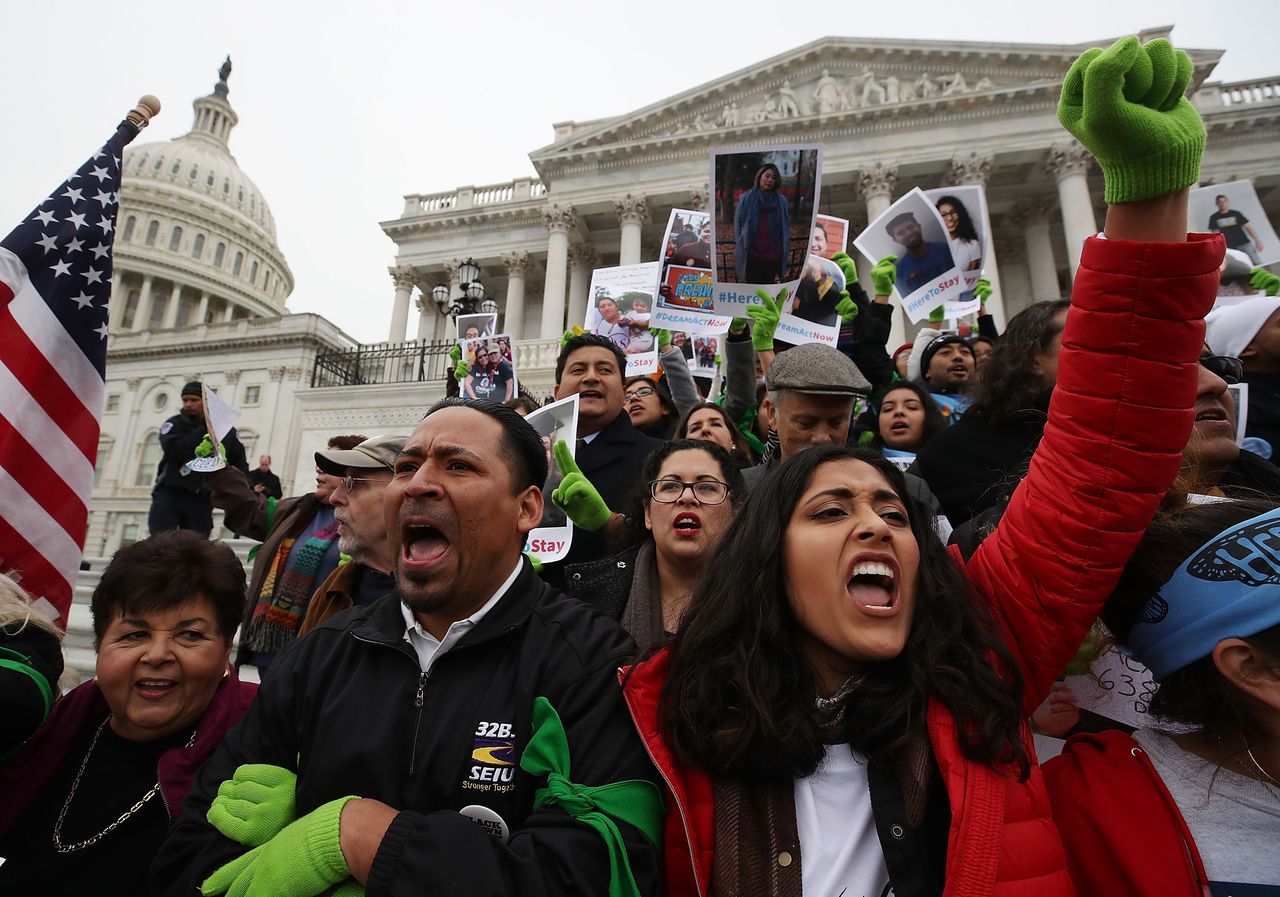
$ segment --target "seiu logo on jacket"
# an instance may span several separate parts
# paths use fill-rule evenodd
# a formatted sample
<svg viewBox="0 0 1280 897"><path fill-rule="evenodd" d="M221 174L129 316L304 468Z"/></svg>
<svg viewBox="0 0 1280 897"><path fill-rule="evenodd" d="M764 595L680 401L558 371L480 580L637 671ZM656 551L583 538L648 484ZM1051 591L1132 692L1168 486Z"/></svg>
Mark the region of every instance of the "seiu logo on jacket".
<svg viewBox="0 0 1280 897"><path fill-rule="evenodd" d="M517 758L512 723L480 722L475 730L468 779L462 784L465 789L503 793L513 790Z"/></svg>

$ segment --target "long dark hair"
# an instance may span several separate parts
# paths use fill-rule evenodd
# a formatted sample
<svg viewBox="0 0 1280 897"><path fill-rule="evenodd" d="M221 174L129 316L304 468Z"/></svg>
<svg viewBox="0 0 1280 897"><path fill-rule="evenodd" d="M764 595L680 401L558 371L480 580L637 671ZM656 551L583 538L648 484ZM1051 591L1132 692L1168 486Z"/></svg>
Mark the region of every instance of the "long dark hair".
<svg viewBox="0 0 1280 897"><path fill-rule="evenodd" d="M681 417L674 433L674 439L688 439L688 433L689 421L693 414L704 409L713 409L720 415L726 428L730 432L735 449L730 453L741 467L748 467L754 465L755 458L750 446L740 429L720 405L711 402L703 401L688 408Z"/></svg>
<svg viewBox="0 0 1280 897"><path fill-rule="evenodd" d="M881 406L890 393L901 390L911 391L920 401L924 410L923 428L920 441L916 448L917 453L939 433L947 429L947 421L929 392L920 382L904 380L893 383L885 392L880 401ZM871 443L876 448L882 451L886 446L879 431L879 408L877 408L876 421L876 431Z"/></svg>
<svg viewBox="0 0 1280 897"><path fill-rule="evenodd" d="M995 422L1027 417L1047 418L1048 400L1053 387L1035 372L1036 356L1044 352L1064 327L1053 319L1057 313L1070 307L1069 299L1052 299L1033 303L1010 319L1007 329L999 338L973 393L973 401L965 415L981 415Z"/></svg>
<svg viewBox="0 0 1280 897"><path fill-rule="evenodd" d="M714 571L703 577L673 643L669 674L662 693L662 719L666 737L682 762L717 775L749 782L785 781L812 773L825 753L822 720L815 707L816 679L801 646L803 631L788 599L780 547L795 506L817 467L850 458L873 466L903 499L920 552L915 611L905 647L897 658L866 666L867 682L850 695L840 736L875 762L890 764L904 758L910 745L925 737L927 701L937 699L955 716L961 751L967 758L996 766L1012 762L1025 778L1031 761L1020 737L1022 683L1012 656L997 634L983 597L973 593L933 529L932 517L908 493L903 475L892 463L865 449L829 445L811 447L787 459L759 483L719 549Z"/></svg>
<svg viewBox="0 0 1280 897"><path fill-rule="evenodd" d="M1185 506L1159 514L1149 525L1101 613L1103 622L1120 643L1127 643L1130 632L1148 600L1197 549L1222 531L1276 507L1276 501L1248 500ZM1209 655L1165 676L1149 703L1149 710L1155 716L1221 736L1252 729L1243 713L1238 689L1220 673ZM1280 626L1274 626L1245 639L1280 664Z"/></svg>
<svg viewBox="0 0 1280 897"><path fill-rule="evenodd" d="M950 195L943 195L936 201L935 208L939 207L944 203L950 204L956 209L958 217L956 232L956 237L961 240L968 241L975 241L979 239L976 229L964 203L954 196Z"/></svg>

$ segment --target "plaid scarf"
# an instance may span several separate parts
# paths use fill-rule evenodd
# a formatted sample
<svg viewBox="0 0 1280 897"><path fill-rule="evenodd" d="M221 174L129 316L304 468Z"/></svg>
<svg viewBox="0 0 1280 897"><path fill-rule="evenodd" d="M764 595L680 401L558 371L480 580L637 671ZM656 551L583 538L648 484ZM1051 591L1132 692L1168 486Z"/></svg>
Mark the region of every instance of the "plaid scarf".
<svg viewBox="0 0 1280 897"><path fill-rule="evenodd" d="M286 538L279 545L258 594L251 618L245 629L244 640L253 651L276 653L294 639L312 595L317 586L318 572L324 556L337 536L337 520L311 533L301 544L290 563L289 556L298 539Z"/></svg>

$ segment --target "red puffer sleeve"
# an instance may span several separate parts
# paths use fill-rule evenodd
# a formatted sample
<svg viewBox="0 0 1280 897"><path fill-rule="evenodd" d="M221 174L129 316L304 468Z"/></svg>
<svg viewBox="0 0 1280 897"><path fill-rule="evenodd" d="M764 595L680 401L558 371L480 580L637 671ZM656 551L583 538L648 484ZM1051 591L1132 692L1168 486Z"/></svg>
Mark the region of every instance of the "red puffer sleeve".
<svg viewBox="0 0 1280 897"><path fill-rule="evenodd" d="M981 545L966 568L971 585L989 601L1024 676L1024 709L1030 715L1078 648L1177 473L1192 424L1198 360L1205 334L1204 319L1215 299L1224 245L1221 235L1190 235L1187 243L1145 243L1093 238L1086 240L1063 336L1057 378L1044 437L997 530Z"/></svg>

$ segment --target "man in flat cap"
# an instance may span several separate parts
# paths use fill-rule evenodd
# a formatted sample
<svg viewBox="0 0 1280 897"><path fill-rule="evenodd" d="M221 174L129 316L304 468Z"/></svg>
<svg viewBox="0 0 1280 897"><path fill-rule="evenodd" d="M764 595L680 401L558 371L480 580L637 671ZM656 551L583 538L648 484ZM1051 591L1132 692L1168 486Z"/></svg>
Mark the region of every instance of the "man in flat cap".
<svg viewBox="0 0 1280 897"><path fill-rule="evenodd" d="M891 219L884 228L894 242L902 246L907 251L897 260L896 273L896 285L899 292L904 297L909 295L925 284L947 272L954 264L949 246L945 240L934 242L925 240L921 226L912 212L904 212Z"/></svg>
<svg viewBox="0 0 1280 897"><path fill-rule="evenodd" d="M181 390L182 410L168 419L158 431L161 455L156 474L149 517L149 529L151 534L174 529L188 529L209 537L212 529L212 510L204 475L193 473L185 464L196 457L195 450L207 434L201 381L190 381ZM245 451L233 427L222 440L227 464L248 473Z"/></svg>

